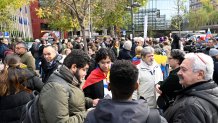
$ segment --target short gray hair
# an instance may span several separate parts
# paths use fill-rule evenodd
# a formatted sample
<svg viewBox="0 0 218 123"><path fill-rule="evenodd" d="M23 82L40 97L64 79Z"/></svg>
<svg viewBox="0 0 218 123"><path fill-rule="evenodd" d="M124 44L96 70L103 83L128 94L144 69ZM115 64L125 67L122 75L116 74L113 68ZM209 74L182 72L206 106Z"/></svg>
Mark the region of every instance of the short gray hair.
<svg viewBox="0 0 218 123"><path fill-rule="evenodd" d="M142 42L143 45L144 43L144 38L142 37L138 37L138 41Z"/></svg>
<svg viewBox="0 0 218 123"><path fill-rule="evenodd" d="M154 53L154 48L150 46L147 46L143 48L141 52L141 56L146 56L147 54Z"/></svg>
<svg viewBox="0 0 218 123"><path fill-rule="evenodd" d="M192 62L192 68L193 72L195 72L199 70L203 70L205 74L204 76L204 80L208 81L209 80L213 78L214 66L213 59L209 56L203 53L189 53L185 55L186 60L187 59L190 59Z"/></svg>

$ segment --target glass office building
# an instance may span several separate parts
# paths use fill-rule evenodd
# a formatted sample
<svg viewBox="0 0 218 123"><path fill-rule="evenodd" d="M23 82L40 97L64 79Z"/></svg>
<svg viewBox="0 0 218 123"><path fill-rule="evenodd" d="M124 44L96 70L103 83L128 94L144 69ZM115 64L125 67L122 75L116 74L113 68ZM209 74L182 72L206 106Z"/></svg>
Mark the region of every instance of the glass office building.
<svg viewBox="0 0 218 123"><path fill-rule="evenodd" d="M133 18L134 25L136 33L137 32L143 32L144 28L144 19L146 15L148 18L148 30L168 30L170 25L171 14L173 13L172 8L168 6L174 5L173 4L172 0L149 0L146 6L144 6L140 7L137 13L134 13ZM163 7L164 5L168 5L164 7Z"/></svg>

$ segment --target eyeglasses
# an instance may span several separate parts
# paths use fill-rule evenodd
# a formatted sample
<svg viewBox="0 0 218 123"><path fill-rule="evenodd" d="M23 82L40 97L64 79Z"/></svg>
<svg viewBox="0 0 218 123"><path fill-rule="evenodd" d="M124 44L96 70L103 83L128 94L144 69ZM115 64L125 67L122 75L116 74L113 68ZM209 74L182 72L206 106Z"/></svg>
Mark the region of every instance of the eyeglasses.
<svg viewBox="0 0 218 123"><path fill-rule="evenodd" d="M139 42L134 42L137 44L139 44Z"/></svg>
<svg viewBox="0 0 218 123"><path fill-rule="evenodd" d="M26 48L24 47L15 47L15 49L19 49L18 50L22 48Z"/></svg>

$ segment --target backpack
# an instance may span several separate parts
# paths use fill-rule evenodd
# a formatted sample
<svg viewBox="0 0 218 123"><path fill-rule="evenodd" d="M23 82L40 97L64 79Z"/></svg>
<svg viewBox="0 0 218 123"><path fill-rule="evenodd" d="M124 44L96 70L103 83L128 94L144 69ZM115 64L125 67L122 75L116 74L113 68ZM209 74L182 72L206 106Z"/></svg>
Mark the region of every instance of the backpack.
<svg viewBox="0 0 218 123"><path fill-rule="evenodd" d="M39 96L39 92L35 91L32 92L33 99L28 102L25 106L22 111L20 122L21 123L40 123L39 115L38 106Z"/></svg>
<svg viewBox="0 0 218 123"><path fill-rule="evenodd" d="M33 99L28 102L25 106L22 111L20 122L21 123L42 123L40 122L39 109L38 103L39 101L39 92L38 92L34 90L32 93ZM70 88L66 82L57 81L56 83L60 83L59 84L63 85L63 86L67 91L69 95L70 89ZM51 81L55 79L50 79L47 81L51 82L53 82Z"/></svg>

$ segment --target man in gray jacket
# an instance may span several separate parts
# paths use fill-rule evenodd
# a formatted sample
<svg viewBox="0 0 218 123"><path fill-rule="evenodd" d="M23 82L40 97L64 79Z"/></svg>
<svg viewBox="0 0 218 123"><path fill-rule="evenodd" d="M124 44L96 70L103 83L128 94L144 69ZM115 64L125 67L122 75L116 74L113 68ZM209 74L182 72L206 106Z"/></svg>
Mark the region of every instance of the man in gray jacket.
<svg viewBox="0 0 218 123"><path fill-rule="evenodd" d="M49 78L46 85L45 85L41 91L39 98L39 114L41 123L83 123L86 116L86 108L89 108L97 104L98 100L94 100L87 98L85 98L84 94L80 88L81 80L86 76L86 72L89 66L89 57L84 51L80 50L73 50L65 59L63 65L52 74Z"/></svg>

